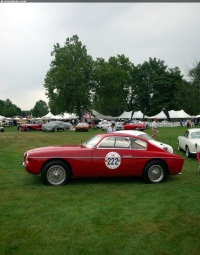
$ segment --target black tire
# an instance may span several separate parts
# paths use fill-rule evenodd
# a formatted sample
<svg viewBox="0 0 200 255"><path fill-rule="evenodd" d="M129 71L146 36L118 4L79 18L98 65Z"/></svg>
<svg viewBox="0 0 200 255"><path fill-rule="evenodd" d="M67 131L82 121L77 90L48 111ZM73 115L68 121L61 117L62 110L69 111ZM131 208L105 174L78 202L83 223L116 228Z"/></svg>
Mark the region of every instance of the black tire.
<svg viewBox="0 0 200 255"><path fill-rule="evenodd" d="M41 173L42 179L45 184L51 186L59 186L67 184L70 181L71 177L71 172L67 164L59 160L55 160L51 161L45 165Z"/></svg>
<svg viewBox="0 0 200 255"><path fill-rule="evenodd" d="M191 156L191 154L188 146L186 146L186 155L189 159Z"/></svg>
<svg viewBox="0 0 200 255"><path fill-rule="evenodd" d="M32 130L28 127L26 127L26 131L29 132Z"/></svg>
<svg viewBox="0 0 200 255"><path fill-rule="evenodd" d="M154 160L150 162L145 166L143 173L143 178L146 183L161 183L165 181L167 176L167 170L166 166L162 161L158 160Z"/></svg>

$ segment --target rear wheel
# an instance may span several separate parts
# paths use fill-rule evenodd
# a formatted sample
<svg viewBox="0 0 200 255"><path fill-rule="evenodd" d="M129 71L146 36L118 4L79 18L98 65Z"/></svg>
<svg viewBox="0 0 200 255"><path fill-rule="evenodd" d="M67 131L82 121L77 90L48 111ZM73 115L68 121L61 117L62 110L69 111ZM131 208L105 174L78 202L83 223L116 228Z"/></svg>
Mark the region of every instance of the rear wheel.
<svg viewBox="0 0 200 255"><path fill-rule="evenodd" d="M165 181L167 176L167 169L165 165L162 161L158 160L154 160L150 162L145 166L143 174L144 181L147 183L160 183Z"/></svg>
<svg viewBox="0 0 200 255"><path fill-rule="evenodd" d="M186 148L186 155L188 158L192 156L191 155L188 145Z"/></svg>
<svg viewBox="0 0 200 255"><path fill-rule="evenodd" d="M43 181L46 185L54 186L58 186L63 185L69 182L71 177L71 173L69 168L67 164L59 160L55 160L46 164L43 169L41 174Z"/></svg>

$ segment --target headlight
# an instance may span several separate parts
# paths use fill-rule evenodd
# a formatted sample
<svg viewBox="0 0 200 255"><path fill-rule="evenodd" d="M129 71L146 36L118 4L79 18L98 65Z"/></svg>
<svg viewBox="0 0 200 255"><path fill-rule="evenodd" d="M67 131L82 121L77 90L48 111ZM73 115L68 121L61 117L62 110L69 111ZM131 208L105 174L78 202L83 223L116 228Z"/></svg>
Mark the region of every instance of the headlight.
<svg viewBox="0 0 200 255"><path fill-rule="evenodd" d="M24 155L24 163L27 164L29 160L28 155L26 152Z"/></svg>

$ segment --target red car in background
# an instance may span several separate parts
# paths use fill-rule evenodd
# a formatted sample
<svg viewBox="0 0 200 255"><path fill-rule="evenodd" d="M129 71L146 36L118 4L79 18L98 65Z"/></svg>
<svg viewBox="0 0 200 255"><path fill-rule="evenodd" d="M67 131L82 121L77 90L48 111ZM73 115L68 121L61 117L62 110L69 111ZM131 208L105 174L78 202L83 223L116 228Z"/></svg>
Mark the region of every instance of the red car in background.
<svg viewBox="0 0 200 255"><path fill-rule="evenodd" d="M88 131L90 127L91 126L87 123L85 122L81 123L78 123L75 128L76 133L77 132L84 131Z"/></svg>
<svg viewBox="0 0 200 255"><path fill-rule="evenodd" d="M42 125L40 124L21 124L17 127L18 131L29 131L33 130L40 131L42 130Z"/></svg>
<svg viewBox="0 0 200 255"><path fill-rule="evenodd" d="M141 123L140 122L136 123L125 123L123 124L124 128L124 130L144 130L146 128L146 124L145 123Z"/></svg>

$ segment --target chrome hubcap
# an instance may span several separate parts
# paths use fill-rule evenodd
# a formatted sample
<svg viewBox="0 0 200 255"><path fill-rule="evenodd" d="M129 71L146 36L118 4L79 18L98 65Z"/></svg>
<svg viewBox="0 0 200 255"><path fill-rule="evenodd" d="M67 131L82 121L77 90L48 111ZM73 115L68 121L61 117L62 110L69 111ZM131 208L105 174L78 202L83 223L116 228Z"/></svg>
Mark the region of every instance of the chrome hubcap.
<svg viewBox="0 0 200 255"><path fill-rule="evenodd" d="M150 167L148 172L148 176L151 181L154 182L158 182L162 180L164 176L164 172L162 167L159 165L154 165Z"/></svg>
<svg viewBox="0 0 200 255"><path fill-rule="evenodd" d="M58 185L65 181L66 177L66 172L64 168L62 166L58 165L53 165L55 166L50 167L47 172L47 178L50 183L54 185Z"/></svg>

